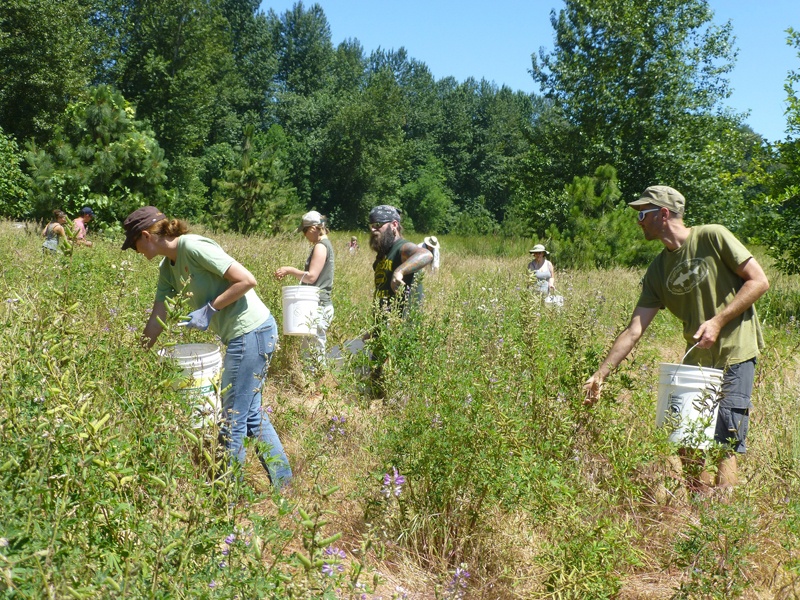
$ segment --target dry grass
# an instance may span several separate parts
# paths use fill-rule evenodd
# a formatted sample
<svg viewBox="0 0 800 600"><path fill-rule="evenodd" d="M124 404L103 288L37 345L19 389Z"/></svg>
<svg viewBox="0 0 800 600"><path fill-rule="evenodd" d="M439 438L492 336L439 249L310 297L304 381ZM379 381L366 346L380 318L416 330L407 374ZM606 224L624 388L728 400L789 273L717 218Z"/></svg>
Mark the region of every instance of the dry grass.
<svg viewBox="0 0 800 600"><path fill-rule="evenodd" d="M800 544L787 545L782 527L800 476L800 367L798 330L767 330L769 348L759 361L747 457L740 466L744 482L731 499L716 497L701 501L693 499L665 459L655 459L629 474L645 492L620 496L619 504L610 508L616 522L626 524L636 539L634 544L640 564L620 567L623 584L618 599L669 599L686 576L686 569L675 563L675 546L690 526L727 500L751 506L756 517L751 536L757 551L749 558L746 574L752 585L743 598L800 598L800 576L785 566L800 559ZM265 403L275 408L275 421L296 475L287 498L305 507L315 502L313 486L341 486L331 506L330 532L342 531L340 546L351 552L358 548L366 530L365 503L380 487L379 475L385 467L371 449L388 406L368 401L343 383L348 375L334 372L318 380L301 369L295 341L284 341L265 390ZM523 511L493 507L482 516L475 552L481 564L471 565L470 598L511 599L542 597L547 568L540 561L554 542L553 522L536 522ZM528 256L499 257L449 253L445 237L441 271L426 280L426 309L437 316L452 308L461 297L524 286ZM563 272L556 261L556 287L567 300L592 298L600 307L595 326L606 348L626 322L635 303L641 271L624 269L584 272ZM367 234L359 234L360 252L352 257L343 250L350 233L332 235L337 254L336 315L329 337L332 345L358 336L367 322L371 301L373 255L367 245ZM221 245L254 272L259 282L259 293L274 311L279 313L280 285L271 275L280 265L303 265L309 246L297 236L273 240L214 235ZM409 598L432 599L445 580L446 570L386 539L384 556L369 555L370 566L385 579L377 594L387 599L406 591ZM683 351L678 322L668 315L659 315L629 362L637 366L679 361ZM652 368L629 372L635 384L617 398L619 410L615 418L630 428L631 437L652 426L654 409L643 414L642 397L655 403L657 382ZM604 492L600 483L612 480L612 456L587 446L579 475L588 495L599 499ZM256 512L278 518L265 474L250 451L247 478L262 497ZM35 254L41 239L0 223L1 236L19 235L26 250L14 252L22 258ZM345 434L327 441L332 416L346 416ZM769 270L775 289L798 289L797 277L777 276ZM454 331L443 348L430 349L445 356L463 340ZM290 515L283 520L287 528L297 527ZM287 551L300 549L296 541ZM153 291L142 287L142 297Z"/></svg>

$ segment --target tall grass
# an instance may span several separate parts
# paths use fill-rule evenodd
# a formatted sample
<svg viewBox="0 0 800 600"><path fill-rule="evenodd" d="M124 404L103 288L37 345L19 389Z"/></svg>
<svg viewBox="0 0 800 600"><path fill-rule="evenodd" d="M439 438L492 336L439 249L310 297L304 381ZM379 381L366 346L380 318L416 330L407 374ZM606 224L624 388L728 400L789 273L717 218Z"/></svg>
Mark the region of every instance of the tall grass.
<svg viewBox="0 0 800 600"><path fill-rule="evenodd" d="M730 497L692 497L669 467L674 448L654 425L659 361L677 362L682 352L678 322L660 313L631 357L609 381L602 400L593 410L583 407L580 388L627 320L638 294L639 271L557 272L557 287L566 299L563 309L547 307L526 287L527 241L445 237L439 275L425 275L425 309L409 323L392 322L379 340L389 351L381 397L372 396L361 357L339 369L313 374L304 366L297 339L282 338L265 389L264 404L284 441L296 477L289 491L274 495L259 466L248 464L243 484L225 474L227 463L213 431L192 430L190 403L173 389L174 369L135 345L154 295L157 266L104 240L60 258L41 256L39 239L2 222L0 232L0 494L0 591L10 597L208 597L477 598L796 597L800 579L800 421L798 415L798 329L789 305L775 301L796 294L797 280L772 274L773 288L762 301L769 349L760 359L743 485ZM358 336L370 326L372 254L362 233L359 254L346 254L348 234L333 234L336 257L335 318L329 334L332 346ZM212 236L257 276L260 295L281 321L280 285L271 275L279 265L303 265L309 247L297 235L271 239ZM212 334L170 329L163 342L210 341Z"/></svg>

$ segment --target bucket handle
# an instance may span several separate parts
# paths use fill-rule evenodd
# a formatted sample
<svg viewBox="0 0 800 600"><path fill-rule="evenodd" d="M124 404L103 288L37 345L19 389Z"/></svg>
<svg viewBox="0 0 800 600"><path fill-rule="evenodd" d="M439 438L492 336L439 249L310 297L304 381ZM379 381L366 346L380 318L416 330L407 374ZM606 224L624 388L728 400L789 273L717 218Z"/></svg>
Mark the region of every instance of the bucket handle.
<svg viewBox="0 0 800 600"><path fill-rule="evenodd" d="M307 271L304 271L300 279L299 283L301 286L304 278L308 273Z"/></svg>
<svg viewBox="0 0 800 600"><path fill-rule="evenodd" d="M698 346L700 342L698 342L695 344L687 350L685 354L684 354L680 364L684 364L683 363L688 354Z"/></svg>
<svg viewBox="0 0 800 600"><path fill-rule="evenodd" d="M698 342L689 348L683 356L680 364L683 365L685 359L691 351L695 349L699 344L701 342ZM670 380L671 385L674 384L675 379L677 375L677 373L673 373ZM700 367L701 372L702 371L702 367Z"/></svg>
<svg viewBox="0 0 800 600"><path fill-rule="evenodd" d="M685 354L683 356L680 362L680 365L683 365L685 359L691 351L695 349L698 346L699 342L698 342L687 350ZM674 385L677 376L677 372L673 372L670 378L670 385Z"/></svg>

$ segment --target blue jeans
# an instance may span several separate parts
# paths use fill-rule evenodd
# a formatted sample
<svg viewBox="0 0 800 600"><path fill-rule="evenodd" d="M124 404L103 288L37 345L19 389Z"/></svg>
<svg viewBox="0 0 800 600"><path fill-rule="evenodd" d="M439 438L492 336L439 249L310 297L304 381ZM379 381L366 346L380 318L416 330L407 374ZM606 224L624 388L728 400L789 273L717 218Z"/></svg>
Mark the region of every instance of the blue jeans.
<svg viewBox="0 0 800 600"><path fill-rule="evenodd" d="M261 387L266 378L270 360L277 341L277 324L271 315L267 320L254 330L231 340L228 344L224 360L221 385L224 392L222 400L222 435L231 457L240 463L245 461L244 436L254 437L267 446L259 457L275 487L280 488L292 478L292 472L281 442L262 405Z"/></svg>

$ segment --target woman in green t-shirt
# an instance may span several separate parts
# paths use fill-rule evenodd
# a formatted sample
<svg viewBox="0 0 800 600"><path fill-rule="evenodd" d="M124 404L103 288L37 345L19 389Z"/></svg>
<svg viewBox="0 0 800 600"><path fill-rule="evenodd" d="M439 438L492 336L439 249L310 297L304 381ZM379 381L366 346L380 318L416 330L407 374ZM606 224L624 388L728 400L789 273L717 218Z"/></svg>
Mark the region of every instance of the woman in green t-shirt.
<svg viewBox="0 0 800 600"><path fill-rule="evenodd" d="M287 483L293 475L279 438L261 404L261 390L277 340L277 328L274 318L255 292L256 280L250 272L226 253L211 239L189 233L185 221L170 220L155 207L147 206L132 212L124 221L126 236L122 249L133 248L148 259L161 256L158 285L152 311L143 333L142 342L145 347L151 348L162 331L159 321L167 317L165 299L183 290L195 310L190 313L186 326L204 331L210 328L226 345L221 386L224 391L222 399L222 434L231 457L241 464L245 460L244 436L254 437L267 445L260 458L274 485L279 488Z"/></svg>

